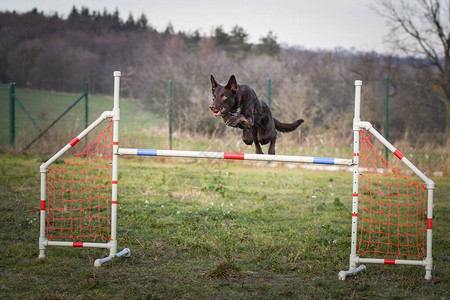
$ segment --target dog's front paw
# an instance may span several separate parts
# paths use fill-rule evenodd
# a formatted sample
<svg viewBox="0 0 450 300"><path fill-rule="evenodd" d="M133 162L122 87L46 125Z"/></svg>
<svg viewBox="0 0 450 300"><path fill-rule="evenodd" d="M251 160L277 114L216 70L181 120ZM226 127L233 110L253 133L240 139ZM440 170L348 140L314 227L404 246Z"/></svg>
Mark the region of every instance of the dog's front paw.
<svg viewBox="0 0 450 300"><path fill-rule="evenodd" d="M241 120L240 116L238 115L236 116L232 116L227 120L225 124L228 126L233 127L238 127L239 123Z"/></svg>
<svg viewBox="0 0 450 300"><path fill-rule="evenodd" d="M231 116L227 121L226 124L227 125L231 127L237 127L241 129L249 129L251 128L251 124L241 115Z"/></svg>

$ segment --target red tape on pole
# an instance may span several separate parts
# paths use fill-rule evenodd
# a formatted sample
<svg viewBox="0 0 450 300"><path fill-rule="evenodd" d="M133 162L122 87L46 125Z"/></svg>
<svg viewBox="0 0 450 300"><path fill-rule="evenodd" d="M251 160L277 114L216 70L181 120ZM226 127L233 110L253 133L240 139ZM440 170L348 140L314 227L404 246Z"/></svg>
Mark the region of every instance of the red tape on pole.
<svg viewBox="0 0 450 300"><path fill-rule="evenodd" d="M224 159L237 159L244 160L244 153L224 153Z"/></svg>
<svg viewBox="0 0 450 300"><path fill-rule="evenodd" d="M71 146L72 147L80 141L78 137L75 138L69 143Z"/></svg>
<svg viewBox="0 0 450 300"><path fill-rule="evenodd" d="M433 219L427 219L427 229L432 229L432 227Z"/></svg>
<svg viewBox="0 0 450 300"><path fill-rule="evenodd" d="M401 160L404 156L397 150L394 152L395 157L396 156Z"/></svg>

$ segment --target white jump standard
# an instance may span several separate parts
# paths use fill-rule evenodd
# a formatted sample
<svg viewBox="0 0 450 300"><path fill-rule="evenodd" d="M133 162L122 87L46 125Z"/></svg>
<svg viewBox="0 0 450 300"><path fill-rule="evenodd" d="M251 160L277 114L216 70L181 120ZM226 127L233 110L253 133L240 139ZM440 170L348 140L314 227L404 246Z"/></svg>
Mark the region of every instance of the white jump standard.
<svg viewBox="0 0 450 300"><path fill-rule="evenodd" d="M119 252L117 252L117 180L117 171L118 167L117 154L119 134L119 127L120 113L119 106L120 72L116 71L114 74L114 111L104 111L100 117L84 130L76 137L40 167L41 181L40 221L39 258L45 258L45 253L46 247L51 246L76 247L87 248L104 248L110 250L109 256L101 259L96 260L94 265L98 267L103 263L107 262L116 257L130 256L131 251L127 248ZM50 166L67 151L73 147L90 132L94 130L97 126L105 120L113 118L113 139L112 176L111 188L112 192L111 199L111 215L107 217L110 224L110 235L105 238L109 241L104 243L96 242L66 241L60 241L50 240L48 232L51 222L47 214L50 210L50 205L46 205L49 200L47 197L47 187L49 190L53 187L47 185L48 180L47 175ZM59 207L62 215L66 212L72 212L76 210L71 207ZM61 231L68 229L61 226Z"/></svg>
<svg viewBox="0 0 450 300"><path fill-rule="evenodd" d="M358 80L355 83L355 106L353 124L354 137L353 172L353 189L352 220L351 249L348 271L341 271L338 275L340 280L345 280L347 276L352 276L367 268L363 265L357 268L356 265L360 263L369 263L405 265L413 265L424 266L426 271L425 276L427 280L431 279L431 273L433 265L432 250L432 238L433 198L434 182L426 176L408 160L391 144L380 134L377 132L369 122L362 122L360 119L360 111L361 91L362 81ZM411 170L425 182L427 193L427 221L425 225L427 230L426 241L426 257L422 260L407 260L387 258L361 258L357 251L358 238L357 237L359 188L360 168L360 131L367 130L372 134Z"/></svg>
<svg viewBox="0 0 450 300"><path fill-rule="evenodd" d="M218 152L173 150L119 148L119 125L120 119L119 98L121 73L117 70L114 74L114 106L112 111L107 111L40 167L41 178L39 258L44 258L47 247L52 246L105 248L110 250L109 256L95 261L94 265L98 267L116 257L123 257L131 255L128 247L117 253L118 160L119 156L132 155L154 157L177 157L184 158L242 160L315 164L348 166L353 168L352 195L351 240L349 270L338 272L339 279L343 280L366 269L364 265L356 266L362 263L405 265L416 265L425 267L425 279L430 279L433 265L432 250L432 231L434 182L425 175L375 130L371 124L360 120L361 81L355 81L355 106L353 124L353 158L341 158ZM81 163L69 161L62 167L50 168L59 158L105 120L109 120L109 124L96 140L81 154L76 154L76 158L84 159ZM365 132L369 133L389 149L407 167L424 182L415 182L403 175L381 158L381 163L377 161L379 154L374 148ZM83 169L82 180L73 179L79 174L73 170L80 165ZM384 173L377 171L380 164L386 169ZM92 195L91 190L98 191L98 195ZM403 205L400 201L406 201L408 205ZM388 230L381 229L387 224ZM378 197L388 197L382 201ZM397 188L392 192L388 189ZM361 199L362 206L358 206ZM405 235L401 231L406 230Z"/></svg>

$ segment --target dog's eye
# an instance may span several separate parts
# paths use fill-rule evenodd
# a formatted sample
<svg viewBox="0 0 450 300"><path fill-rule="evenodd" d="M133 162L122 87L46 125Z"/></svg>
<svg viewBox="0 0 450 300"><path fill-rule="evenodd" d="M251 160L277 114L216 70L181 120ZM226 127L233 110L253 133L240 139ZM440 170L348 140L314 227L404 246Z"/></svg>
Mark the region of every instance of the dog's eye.
<svg viewBox="0 0 450 300"><path fill-rule="evenodd" d="M222 100L226 100L227 98L224 94L221 98Z"/></svg>

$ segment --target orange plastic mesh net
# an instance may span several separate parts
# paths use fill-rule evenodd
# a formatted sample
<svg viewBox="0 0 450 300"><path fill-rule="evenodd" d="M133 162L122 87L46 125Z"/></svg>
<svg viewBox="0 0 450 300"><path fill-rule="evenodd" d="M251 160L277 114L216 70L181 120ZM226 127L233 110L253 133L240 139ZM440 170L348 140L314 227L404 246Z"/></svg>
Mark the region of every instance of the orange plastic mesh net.
<svg viewBox="0 0 450 300"><path fill-rule="evenodd" d="M424 240L424 234L426 230L426 188L424 184L412 181L402 174L391 165L379 154L370 141L370 136L361 131L360 135L361 147L360 160L362 207L359 212L362 220L360 234L358 254L362 256L373 256L382 258L407 259L422 259L426 254L426 246Z"/></svg>
<svg viewBox="0 0 450 300"><path fill-rule="evenodd" d="M110 181L112 154L112 121L110 120L105 129L97 134L95 141L87 144L87 148L79 154L75 154L71 160L66 160L64 165L48 170L47 179L47 216L46 220L47 226L47 237L52 240L70 239L82 241L87 238L91 241L97 239L110 240Z"/></svg>

